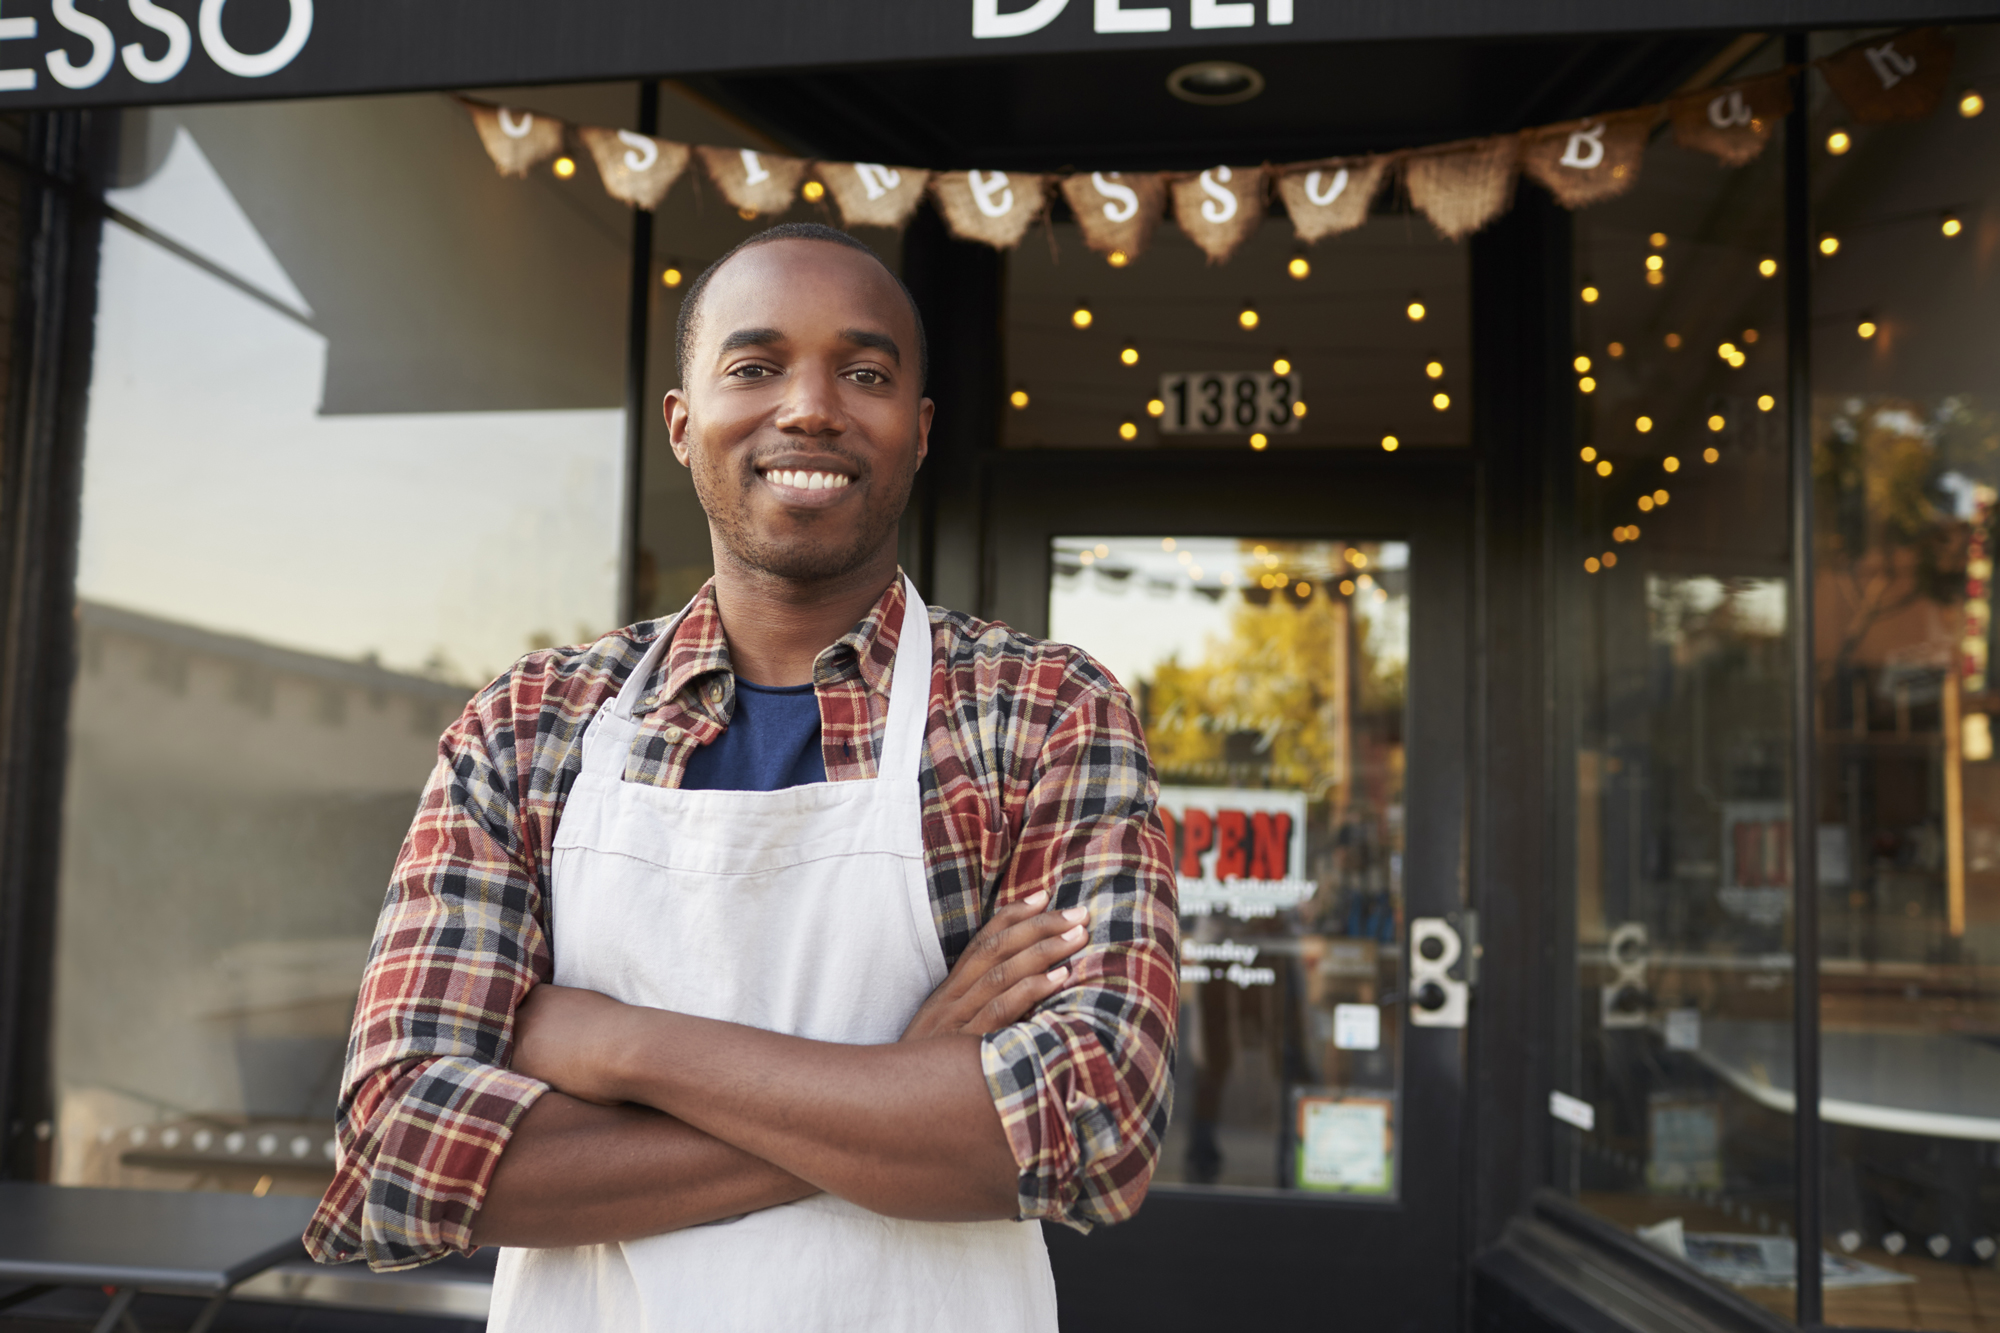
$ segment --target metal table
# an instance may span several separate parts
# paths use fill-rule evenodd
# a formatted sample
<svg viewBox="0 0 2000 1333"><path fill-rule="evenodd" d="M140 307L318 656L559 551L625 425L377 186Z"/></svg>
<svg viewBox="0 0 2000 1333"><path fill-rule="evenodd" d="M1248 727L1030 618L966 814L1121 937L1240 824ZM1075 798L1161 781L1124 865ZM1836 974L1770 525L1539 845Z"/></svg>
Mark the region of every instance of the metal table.
<svg viewBox="0 0 2000 1333"><path fill-rule="evenodd" d="M110 1289L112 1299L93 1333L138 1327L129 1310L140 1290L209 1297L189 1333L206 1333L235 1287L275 1264L303 1256L302 1235L317 1201L302 1197L78 1188L0 1181L0 1280L27 1283L27 1287L0 1299L2 1310L66 1286Z"/></svg>

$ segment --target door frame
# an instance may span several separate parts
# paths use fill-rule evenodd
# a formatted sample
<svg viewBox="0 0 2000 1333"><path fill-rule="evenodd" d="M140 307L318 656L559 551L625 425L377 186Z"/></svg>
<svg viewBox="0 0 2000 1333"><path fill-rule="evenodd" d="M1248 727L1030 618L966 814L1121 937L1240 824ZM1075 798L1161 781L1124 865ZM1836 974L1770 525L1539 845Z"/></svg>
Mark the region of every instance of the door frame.
<svg viewBox="0 0 2000 1333"><path fill-rule="evenodd" d="M982 461L983 540L979 614L1033 634L1045 633L1054 535L1180 535L1409 541L1411 549L1411 659L1407 746L1404 940L1409 919L1460 912L1470 905L1474 562L1478 473L1469 450L1428 450L1393 456L1358 451L1268 452L1202 450L990 452ZM1399 1191L1396 1203L1169 1185L1157 1186L1138 1218L1083 1241L1059 1227L1047 1228L1066 1326L1206 1328L1245 1312L1304 1325L1337 1317L1369 1328L1431 1330L1459 1325L1466 1279L1464 1213L1467 1031L1404 1026Z"/></svg>

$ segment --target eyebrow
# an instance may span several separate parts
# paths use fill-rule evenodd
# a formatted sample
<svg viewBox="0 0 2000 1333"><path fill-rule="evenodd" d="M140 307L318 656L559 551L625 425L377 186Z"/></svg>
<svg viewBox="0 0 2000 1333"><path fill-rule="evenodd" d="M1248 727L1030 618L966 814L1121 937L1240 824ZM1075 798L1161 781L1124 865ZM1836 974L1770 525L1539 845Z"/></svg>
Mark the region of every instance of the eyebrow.
<svg viewBox="0 0 2000 1333"><path fill-rule="evenodd" d="M886 353L900 367L901 359L899 346L893 338L885 334L869 330L852 328L842 330L840 336L849 343L861 347L872 348Z"/></svg>
<svg viewBox="0 0 2000 1333"><path fill-rule="evenodd" d="M767 327L759 328L740 329L727 334L722 341L720 350L723 354L749 347L768 347L784 343L786 339L780 331Z"/></svg>

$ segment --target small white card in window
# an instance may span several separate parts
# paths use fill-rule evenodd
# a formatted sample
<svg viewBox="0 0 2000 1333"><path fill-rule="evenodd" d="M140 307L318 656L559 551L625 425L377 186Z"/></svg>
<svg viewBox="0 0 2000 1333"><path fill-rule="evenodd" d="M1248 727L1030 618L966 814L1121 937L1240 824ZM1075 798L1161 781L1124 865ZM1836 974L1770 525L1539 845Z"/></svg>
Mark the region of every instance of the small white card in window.
<svg viewBox="0 0 2000 1333"><path fill-rule="evenodd" d="M1347 1050L1374 1051L1380 1048L1380 1008L1374 1004L1343 1004L1335 1005L1334 1018L1334 1044L1337 1049Z"/></svg>
<svg viewBox="0 0 2000 1333"><path fill-rule="evenodd" d="M1299 1166L1301 1183L1309 1187L1349 1190L1382 1190L1388 1183L1388 1103L1374 1100L1344 1101L1314 1098L1303 1100L1300 1109L1301 1149Z"/></svg>
<svg viewBox="0 0 2000 1333"><path fill-rule="evenodd" d="M1584 1131L1594 1130L1595 1116L1594 1107L1591 1103L1553 1089L1550 1094L1550 1111L1553 1117Z"/></svg>
<svg viewBox="0 0 2000 1333"><path fill-rule="evenodd" d="M1673 1050L1693 1051L1700 1048L1701 1015L1699 1009L1689 1007L1671 1010L1666 1014L1664 1035L1667 1048Z"/></svg>

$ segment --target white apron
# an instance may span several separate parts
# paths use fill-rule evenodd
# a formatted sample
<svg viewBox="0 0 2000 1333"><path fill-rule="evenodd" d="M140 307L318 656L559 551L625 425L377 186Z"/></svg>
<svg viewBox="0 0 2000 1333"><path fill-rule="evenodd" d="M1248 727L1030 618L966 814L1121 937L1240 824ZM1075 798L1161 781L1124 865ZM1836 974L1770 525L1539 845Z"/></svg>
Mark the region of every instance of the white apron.
<svg viewBox="0 0 2000 1333"><path fill-rule="evenodd" d="M638 725L631 712L671 638L671 625L584 734L581 772L570 794L553 843L551 916L555 983L598 990L619 1000L837 1043L891 1043L946 973L926 880L918 776L932 674L929 612L908 581L878 778L763 792L667 789L623 780ZM931 1333L939 1329L1056 1333L1054 1286L1039 1225L1019 1222L927 1223L888 1219L826 1194L732 1220L631 1242L566 1249L501 1251L489 1328L498 1333L853 1330L857 1333Z"/></svg>

